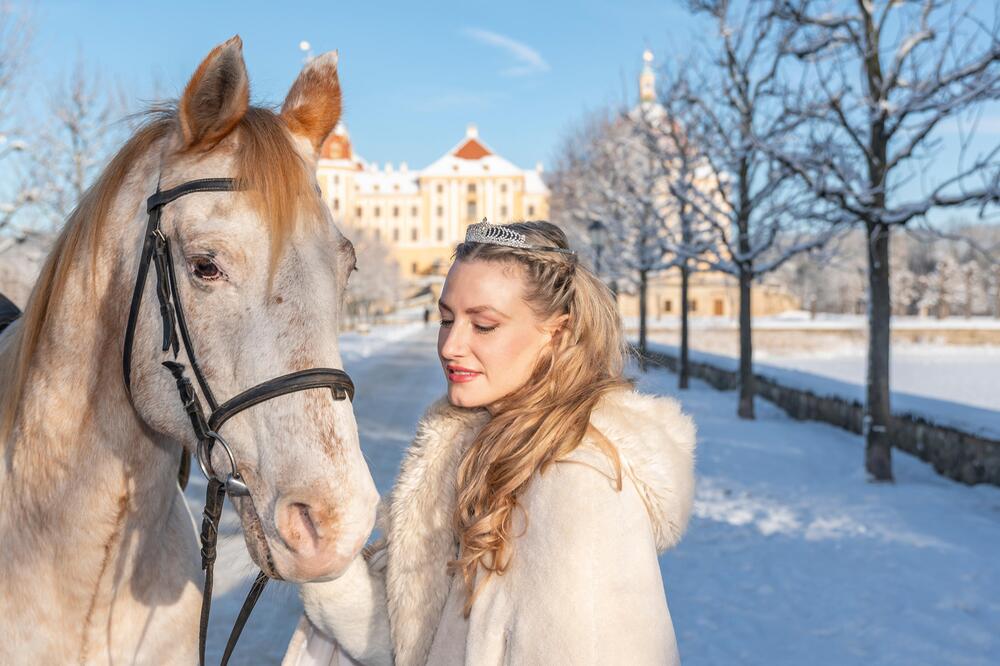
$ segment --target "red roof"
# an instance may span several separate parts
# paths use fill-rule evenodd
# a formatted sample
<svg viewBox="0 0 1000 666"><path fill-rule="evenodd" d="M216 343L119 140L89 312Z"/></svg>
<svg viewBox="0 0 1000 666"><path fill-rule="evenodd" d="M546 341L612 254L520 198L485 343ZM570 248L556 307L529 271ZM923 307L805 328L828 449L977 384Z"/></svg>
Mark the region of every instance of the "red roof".
<svg viewBox="0 0 1000 666"><path fill-rule="evenodd" d="M476 160L493 154L488 149L475 139L470 138L463 143L458 149L454 151L453 155L459 158L470 160Z"/></svg>
<svg viewBox="0 0 1000 666"><path fill-rule="evenodd" d="M321 157L327 159L350 159L351 155L351 147L349 137L332 132L323 143L321 150Z"/></svg>

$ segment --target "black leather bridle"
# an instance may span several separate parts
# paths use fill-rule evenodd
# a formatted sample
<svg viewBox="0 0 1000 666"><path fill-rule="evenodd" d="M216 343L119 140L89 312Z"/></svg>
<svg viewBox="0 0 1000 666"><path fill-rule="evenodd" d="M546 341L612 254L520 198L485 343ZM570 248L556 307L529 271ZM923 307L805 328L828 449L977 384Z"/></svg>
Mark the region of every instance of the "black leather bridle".
<svg viewBox="0 0 1000 666"><path fill-rule="evenodd" d="M201 533L201 557L205 578L199 637L199 663L204 666L206 640L212 593L219 523L226 495L253 498L240 474L232 450L219 431L232 416L263 402L289 393L318 388L329 388L335 400L354 399L354 383L342 369L316 368L286 374L253 386L221 404L217 402L198 363L179 296L169 242L160 225L162 209L167 204L185 195L200 192L223 192L240 190L232 178L194 179L165 191L158 191L147 199L148 222L125 332L122 363L125 389L131 402L131 361L136 325L151 263L155 269L156 289L162 321L162 351L172 350L174 359L161 364L173 374L184 407L198 441L196 451L199 464L208 481ZM270 577L261 570L253 584L230 635L221 663L227 664L246 621ZM186 367L176 361L182 342L194 376L211 411L207 419L202 403L185 373ZM215 444L221 445L229 463L229 472L224 479L217 474L210 460ZM187 455L183 455L181 478L186 478Z"/></svg>

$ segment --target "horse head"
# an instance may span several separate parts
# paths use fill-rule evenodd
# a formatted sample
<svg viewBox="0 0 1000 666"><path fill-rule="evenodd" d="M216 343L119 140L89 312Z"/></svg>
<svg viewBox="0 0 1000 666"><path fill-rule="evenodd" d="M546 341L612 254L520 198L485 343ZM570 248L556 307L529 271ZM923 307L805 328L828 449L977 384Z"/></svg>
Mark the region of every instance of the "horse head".
<svg viewBox="0 0 1000 666"><path fill-rule="evenodd" d="M195 70L159 142L159 167L150 171L160 192L200 179L233 178L234 191L206 191L177 198L160 209L159 229L170 250L167 256L191 346L163 344L166 323L157 298L157 273L151 270L144 285L146 296L135 315L134 342L126 352L132 405L145 427L196 452L198 442L169 367L199 365L205 382L191 382L202 404L213 403L204 386L221 402L272 378L314 368L343 368L337 337L344 292L355 261L352 244L341 234L317 192L314 173L321 143L339 120L341 109L336 52L317 57L305 66L290 90L279 113L251 106L241 41L236 37L215 48ZM219 428L250 495L233 497L252 558L269 575L296 582L337 577L360 551L373 527L377 492L362 455L350 399L337 399L330 389L310 389L282 395L240 412ZM119 269L125 275L136 276L143 240L125 246ZM214 446L208 462L211 470L231 470L225 446Z"/></svg>

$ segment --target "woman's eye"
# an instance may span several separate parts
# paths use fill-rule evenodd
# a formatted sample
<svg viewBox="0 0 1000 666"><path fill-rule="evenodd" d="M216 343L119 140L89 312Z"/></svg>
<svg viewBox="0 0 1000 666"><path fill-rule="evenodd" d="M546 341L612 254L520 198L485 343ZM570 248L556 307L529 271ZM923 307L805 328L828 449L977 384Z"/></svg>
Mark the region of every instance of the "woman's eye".
<svg viewBox="0 0 1000 666"><path fill-rule="evenodd" d="M494 325L489 327L477 325L473 325L477 332L484 333L488 333L494 331L499 325Z"/></svg>
<svg viewBox="0 0 1000 666"><path fill-rule="evenodd" d="M197 278L210 281L219 279L224 276L218 265L213 260L203 257L194 259L190 262L192 271Z"/></svg>
<svg viewBox="0 0 1000 666"><path fill-rule="evenodd" d="M453 320L446 320L442 318L439 323L441 327L450 327L453 322Z"/></svg>

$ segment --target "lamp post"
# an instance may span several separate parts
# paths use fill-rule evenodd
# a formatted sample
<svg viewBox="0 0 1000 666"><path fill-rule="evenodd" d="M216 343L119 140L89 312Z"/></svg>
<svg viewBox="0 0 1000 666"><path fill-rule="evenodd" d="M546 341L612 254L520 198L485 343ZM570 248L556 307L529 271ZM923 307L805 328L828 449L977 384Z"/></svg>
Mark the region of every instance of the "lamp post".
<svg viewBox="0 0 1000 666"><path fill-rule="evenodd" d="M598 219L594 219L588 226L588 232L595 257L595 273L600 279L601 275L601 254L607 238L607 230L605 225Z"/></svg>

